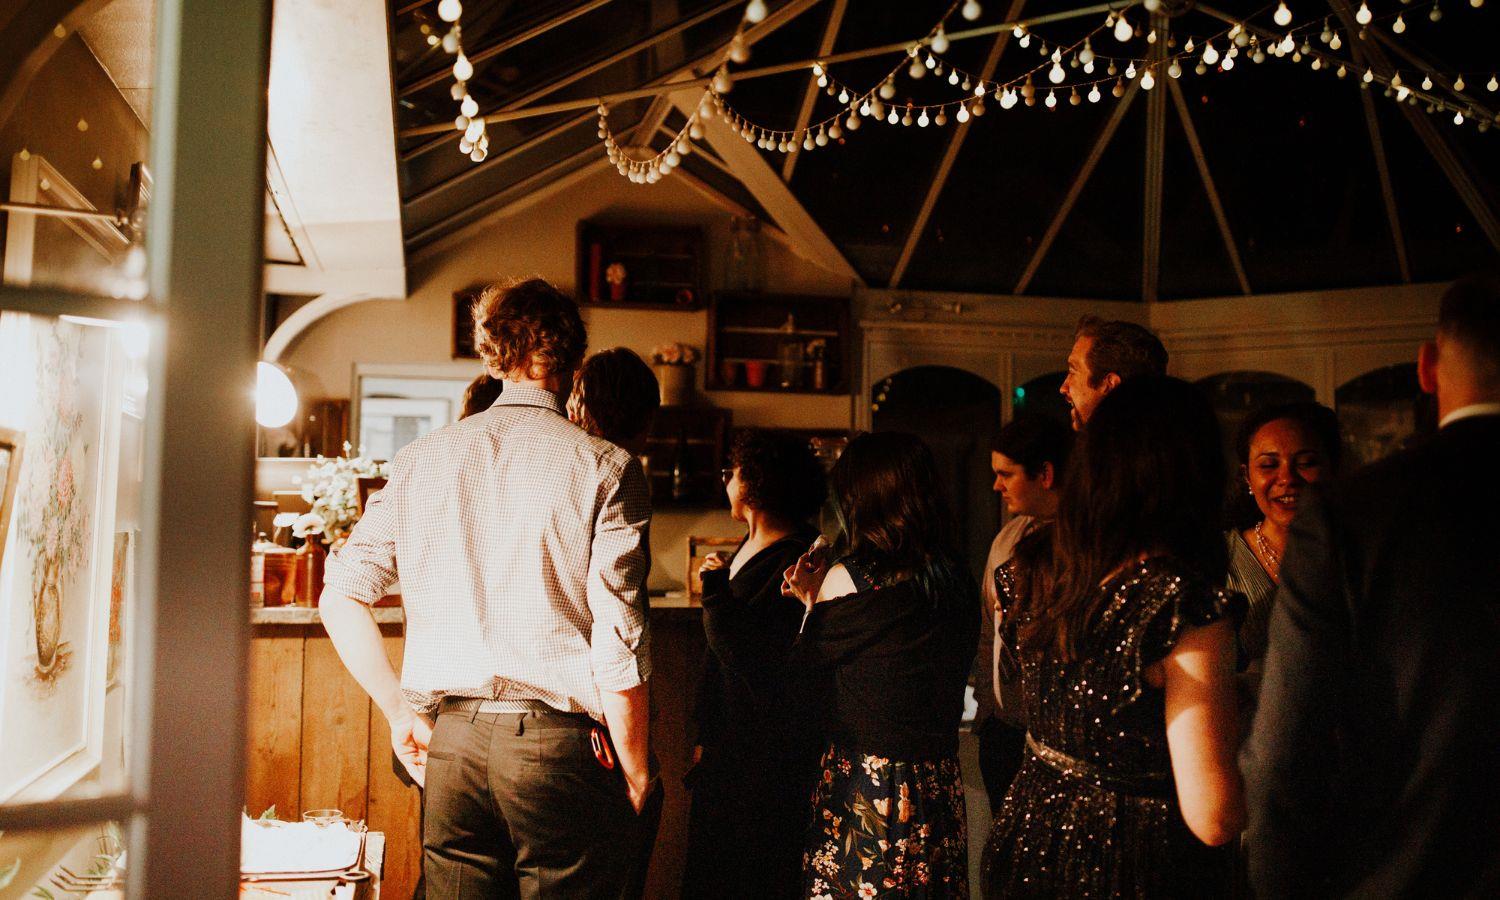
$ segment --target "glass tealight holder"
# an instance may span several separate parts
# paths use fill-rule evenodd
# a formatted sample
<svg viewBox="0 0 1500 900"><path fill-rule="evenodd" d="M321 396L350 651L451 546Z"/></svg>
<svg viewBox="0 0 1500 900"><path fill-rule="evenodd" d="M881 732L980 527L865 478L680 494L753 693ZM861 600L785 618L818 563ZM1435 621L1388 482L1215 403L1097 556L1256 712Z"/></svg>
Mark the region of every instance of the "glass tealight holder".
<svg viewBox="0 0 1500 900"><path fill-rule="evenodd" d="M335 809L316 809L305 811L302 815L303 822L310 822L321 827L343 822L344 818L341 810Z"/></svg>

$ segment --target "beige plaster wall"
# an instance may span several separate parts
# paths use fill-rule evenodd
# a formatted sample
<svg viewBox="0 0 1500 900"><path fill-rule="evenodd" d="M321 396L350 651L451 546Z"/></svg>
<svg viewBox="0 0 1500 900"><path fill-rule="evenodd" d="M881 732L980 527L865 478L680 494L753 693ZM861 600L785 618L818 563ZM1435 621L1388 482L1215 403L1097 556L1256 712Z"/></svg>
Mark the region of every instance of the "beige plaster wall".
<svg viewBox="0 0 1500 900"><path fill-rule="evenodd" d="M631 184L608 169L518 213L475 229L468 237L411 261L412 293L405 301L369 301L340 310L313 325L290 346L281 361L297 370L307 395L349 397L356 363L439 363L451 360L452 292L498 277L540 275L569 290L574 286L576 227L580 219L605 218L703 226L707 239L710 286L719 285L731 215L673 177L649 186ZM704 395L708 403L731 409L735 425L811 428L849 427L853 416L850 396L789 395L743 392L715 392ZM704 347L708 313L631 311L594 307L584 309L592 349L624 345L646 356L654 345L673 340ZM685 564L685 540L688 535L736 535L740 527L721 512L662 512L655 516L651 588L661 590L680 588ZM849 296L850 283L801 259L776 241L763 236L764 281L767 292ZM701 364L696 375L701 389L703 373Z"/></svg>

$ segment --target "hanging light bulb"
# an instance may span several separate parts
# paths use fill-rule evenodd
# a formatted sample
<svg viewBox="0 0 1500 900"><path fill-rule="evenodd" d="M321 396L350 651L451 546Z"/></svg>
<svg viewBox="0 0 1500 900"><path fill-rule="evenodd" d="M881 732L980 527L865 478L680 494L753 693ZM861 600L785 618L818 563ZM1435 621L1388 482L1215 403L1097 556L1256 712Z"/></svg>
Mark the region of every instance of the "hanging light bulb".
<svg viewBox="0 0 1500 900"><path fill-rule="evenodd" d="M1434 2L1432 9L1429 12L1429 20L1435 23L1440 21L1442 17L1442 12L1438 3Z"/></svg>
<svg viewBox="0 0 1500 900"><path fill-rule="evenodd" d="M843 130L838 120L835 118L827 128L825 136L820 131L820 136L825 144L828 140L836 141L842 138L843 134Z"/></svg>
<svg viewBox="0 0 1500 900"><path fill-rule="evenodd" d="M1466 87L1466 83L1463 78L1462 74L1458 74L1453 83L1453 90L1459 92L1463 91Z"/></svg>
<svg viewBox="0 0 1500 900"><path fill-rule="evenodd" d="M1095 54L1088 39L1086 39L1084 44L1077 55L1077 59L1084 64L1090 64L1095 58Z"/></svg>
<svg viewBox="0 0 1500 900"><path fill-rule="evenodd" d="M1331 49L1336 50L1340 49L1342 46L1342 41L1341 36L1337 33L1335 33L1330 41L1329 45Z"/></svg>
<svg viewBox="0 0 1500 900"><path fill-rule="evenodd" d="M1260 47L1257 47L1252 56L1252 61L1257 64L1263 63L1266 59L1266 55Z"/></svg>
<svg viewBox="0 0 1500 900"><path fill-rule="evenodd" d="M1355 15L1355 20L1361 25L1369 25L1373 18L1373 15L1366 2L1362 0L1361 4Z"/></svg>
<svg viewBox="0 0 1500 900"><path fill-rule="evenodd" d="M1346 77L1347 71L1346 67L1341 64L1336 71L1336 77L1342 79Z"/></svg>
<svg viewBox="0 0 1500 900"><path fill-rule="evenodd" d="M1031 37L1029 33L1020 35L1018 41L1018 45L1024 49L1029 47L1031 42Z"/></svg>
<svg viewBox="0 0 1500 900"><path fill-rule="evenodd" d="M1014 90L1007 90L1002 93L999 101L1000 105L1003 110L1008 110L1013 108L1017 103L1019 98Z"/></svg>
<svg viewBox="0 0 1500 900"><path fill-rule="evenodd" d="M981 116L985 113L986 108L982 98L975 100L971 105L971 114L974 116Z"/></svg>
<svg viewBox="0 0 1500 900"><path fill-rule="evenodd" d="M1090 103L1097 103L1101 98L1101 94L1097 85L1098 84L1092 86L1087 96Z"/></svg>
<svg viewBox="0 0 1500 900"><path fill-rule="evenodd" d="M1090 61L1083 65L1083 71L1087 74L1092 74L1095 69L1095 65L1093 61Z"/></svg>
<svg viewBox="0 0 1500 900"><path fill-rule="evenodd" d="M1295 40L1291 34L1287 34L1279 44L1278 49L1281 55L1292 53L1296 48Z"/></svg>
<svg viewBox="0 0 1500 900"><path fill-rule="evenodd" d="M478 105L471 95L465 93L460 105L461 115L471 118L478 114Z"/></svg>
<svg viewBox="0 0 1500 900"><path fill-rule="evenodd" d="M1136 77L1137 71L1134 65L1133 62L1128 63L1127 67L1125 71L1125 76L1127 80L1132 80Z"/></svg>
<svg viewBox="0 0 1500 900"><path fill-rule="evenodd" d="M980 3L975 0L968 0L961 9L961 15L967 21L975 21L982 13L982 8Z"/></svg>
<svg viewBox="0 0 1500 900"><path fill-rule="evenodd" d="M861 121L860 117L852 113L847 118L845 122L845 127L850 131L858 130L861 125Z"/></svg>
<svg viewBox="0 0 1500 900"><path fill-rule="evenodd" d="M909 78L913 80L918 80L925 76L926 69L921 61L914 59L910 64L907 73Z"/></svg>
<svg viewBox="0 0 1500 900"><path fill-rule="evenodd" d="M1374 78L1372 70L1367 68L1367 69L1362 78L1363 83L1368 84L1373 82Z"/></svg>
<svg viewBox="0 0 1500 900"><path fill-rule="evenodd" d="M470 118L465 115L461 114L455 118L454 123L456 130L463 132L466 132L470 123Z"/></svg>
<svg viewBox="0 0 1500 900"><path fill-rule="evenodd" d="M916 120L919 127L927 127L930 122L926 109L924 108Z"/></svg>
<svg viewBox="0 0 1500 900"><path fill-rule="evenodd" d="M1421 84L1424 91L1430 91L1433 87L1433 82L1430 76L1425 76Z"/></svg>
<svg viewBox="0 0 1500 900"><path fill-rule="evenodd" d="M1500 91L1500 80L1493 73L1491 78L1486 85L1486 89L1490 92Z"/></svg>
<svg viewBox="0 0 1500 900"><path fill-rule="evenodd" d="M849 96L847 90L841 88L837 99L840 105L846 106L849 102Z"/></svg>
<svg viewBox="0 0 1500 900"><path fill-rule="evenodd" d="M1233 69L1235 64L1234 58L1230 56L1227 56L1222 59L1221 66L1222 70L1229 71Z"/></svg>
<svg viewBox="0 0 1500 900"><path fill-rule="evenodd" d="M1066 76L1065 72L1061 65L1054 62L1048 74L1049 81L1054 84L1060 84L1065 80Z"/></svg>
<svg viewBox="0 0 1500 900"><path fill-rule="evenodd" d="M957 70L951 70L947 80L950 85L958 85L960 81Z"/></svg>
<svg viewBox="0 0 1500 900"><path fill-rule="evenodd" d="M744 39L742 32L737 31L731 40L727 54L728 58L737 64L747 63L750 58L750 52L747 44Z"/></svg>
<svg viewBox="0 0 1500 900"><path fill-rule="evenodd" d="M1142 75L1140 81L1141 89L1149 91L1154 87L1156 83L1152 71L1148 68Z"/></svg>
<svg viewBox="0 0 1500 900"><path fill-rule="evenodd" d="M295 417L298 407L298 396L291 380L283 368L273 363L262 361L257 363L256 398L255 416L257 423L264 427L273 428L284 426Z"/></svg>
<svg viewBox="0 0 1500 900"><path fill-rule="evenodd" d="M933 118L933 124L939 127L945 126L948 120L945 110L940 107Z"/></svg>
<svg viewBox="0 0 1500 900"><path fill-rule="evenodd" d="M956 116L956 120L961 124L966 123L970 120L971 115L966 105L960 104Z"/></svg>
<svg viewBox="0 0 1500 900"><path fill-rule="evenodd" d="M1179 62L1174 58L1169 64L1167 68L1167 72L1168 76L1174 79L1180 79L1182 72Z"/></svg>
<svg viewBox="0 0 1500 900"><path fill-rule="evenodd" d="M1194 52L1195 45L1191 36L1190 35L1184 46L1184 52L1190 54Z"/></svg>
<svg viewBox="0 0 1500 900"><path fill-rule="evenodd" d="M745 20L753 24L761 22L766 18L768 11L766 3L762 0L750 0L745 10L744 16Z"/></svg>
<svg viewBox="0 0 1500 900"><path fill-rule="evenodd" d="M1202 60L1207 66L1212 66L1218 63L1220 59L1220 54L1210 41L1205 46L1202 56Z"/></svg>
<svg viewBox="0 0 1500 900"><path fill-rule="evenodd" d="M896 88L893 80L887 79L880 87L878 92L881 99L891 100L896 95Z"/></svg>
<svg viewBox="0 0 1500 900"><path fill-rule="evenodd" d="M929 53L925 58L923 63L926 69L931 70L937 69L937 59ZM941 75L941 69L937 70Z"/></svg>
<svg viewBox="0 0 1500 900"><path fill-rule="evenodd" d="M895 125L899 123L900 117L895 109L891 108L888 113L885 120L889 125Z"/></svg>
<svg viewBox="0 0 1500 900"><path fill-rule="evenodd" d="M1455 112L1453 120L1453 125L1462 125L1464 121L1464 117L1461 112Z"/></svg>
<svg viewBox="0 0 1500 900"><path fill-rule="evenodd" d="M1399 13L1397 19L1392 24L1391 28L1394 33L1399 34L1404 33L1406 29L1406 24L1402 15Z"/></svg>
<svg viewBox="0 0 1500 900"><path fill-rule="evenodd" d="M473 66L464 54L460 51L454 64L453 69L453 74L456 80L463 82L468 81L472 76L474 72Z"/></svg>
<svg viewBox="0 0 1500 900"><path fill-rule="evenodd" d="M459 25L455 25L441 38L441 44L444 51L449 54L457 53L459 49L460 33Z"/></svg>
<svg viewBox="0 0 1500 900"><path fill-rule="evenodd" d="M1116 83L1111 90L1112 95L1117 98L1122 97L1124 94L1123 80L1117 80Z"/></svg>
<svg viewBox="0 0 1500 900"><path fill-rule="evenodd" d="M1395 93L1397 102L1404 102L1411 93L1410 89L1405 86L1398 86Z"/></svg>
<svg viewBox="0 0 1500 900"><path fill-rule="evenodd" d="M733 83L728 72L727 68L721 66L715 74L711 83L711 87L714 92L718 94L724 94L732 91Z"/></svg>
<svg viewBox="0 0 1500 900"><path fill-rule="evenodd" d="M460 138L458 148L460 153L466 155L473 149L474 144L466 136Z"/></svg>
<svg viewBox="0 0 1500 900"><path fill-rule="evenodd" d="M940 23L929 45L933 51L940 54L946 53L950 46L950 42L941 23Z"/></svg>
<svg viewBox="0 0 1500 900"><path fill-rule="evenodd" d="M459 0L442 0L438 5L438 11L439 18L446 22L452 23L458 20L462 13L462 7Z"/></svg>
<svg viewBox="0 0 1500 900"><path fill-rule="evenodd" d="M1122 13L1116 20L1114 27L1113 33L1116 40L1123 43L1129 41L1133 36L1133 29L1126 16Z"/></svg>
<svg viewBox="0 0 1500 900"><path fill-rule="evenodd" d="M1054 109L1057 105L1057 100L1055 95L1055 91L1049 90L1043 104L1049 109Z"/></svg>
<svg viewBox="0 0 1500 900"><path fill-rule="evenodd" d="M1279 4L1272 18L1278 26L1286 27L1292 20L1292 13L1284 0Z"/></svg>

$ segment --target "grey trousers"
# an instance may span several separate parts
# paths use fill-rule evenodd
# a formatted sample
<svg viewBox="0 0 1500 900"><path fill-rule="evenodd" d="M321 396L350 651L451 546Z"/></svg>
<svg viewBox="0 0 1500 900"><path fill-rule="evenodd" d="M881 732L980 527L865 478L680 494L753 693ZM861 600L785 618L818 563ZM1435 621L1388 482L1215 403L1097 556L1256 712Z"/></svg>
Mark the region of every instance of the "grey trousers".
<svg viewBox="0 0 1500 900"><path fill-rule="evenodd" d="M452 711L440 713L429 747L424 798L424 874L430 900L510 900L514 898L632 898L640 896L661 810L660 787L639 816L630 804L622 772L605 768L596 760L589 737L594 722L585 716L556 713L485 713Z"/></svg>

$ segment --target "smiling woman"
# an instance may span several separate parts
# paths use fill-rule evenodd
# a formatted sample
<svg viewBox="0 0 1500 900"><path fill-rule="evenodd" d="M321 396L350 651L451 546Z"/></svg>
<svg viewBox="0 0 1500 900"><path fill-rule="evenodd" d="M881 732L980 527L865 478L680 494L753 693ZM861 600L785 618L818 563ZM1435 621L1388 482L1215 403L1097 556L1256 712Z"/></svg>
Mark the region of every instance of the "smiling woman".
<svg viewBox="0 0 1500 900"><path fill-rule="evenodd" d="M1250 608L1239 633L1240 651L1250 661L1252 685L1265 651L1272 595L1277 582L1288 529L1307 486L1335 475L1340 459L1339 423L1333 411L1315 402L1307 401L1266 406L1252 413L1242 424L1235 444L1239 477L1231 485L1231 516L1233 528L1225 534L1231 561L1228 589L1246 594Z"/></svg>

